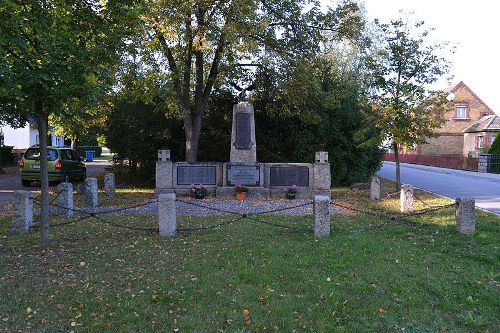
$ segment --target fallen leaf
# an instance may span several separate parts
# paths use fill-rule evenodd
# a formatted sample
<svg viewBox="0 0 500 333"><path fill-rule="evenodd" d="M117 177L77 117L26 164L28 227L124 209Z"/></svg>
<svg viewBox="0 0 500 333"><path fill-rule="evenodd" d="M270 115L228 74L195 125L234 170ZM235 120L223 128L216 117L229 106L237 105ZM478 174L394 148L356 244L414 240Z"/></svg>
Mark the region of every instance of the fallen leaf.
<svg viewBox="0 0 500 333"><path fill-rule="evenodd" d="M247 325L249 325L253 322L252 321L250 318L250 314L248 309L244 309L243 311L243 315L244 323Z"/></svg>

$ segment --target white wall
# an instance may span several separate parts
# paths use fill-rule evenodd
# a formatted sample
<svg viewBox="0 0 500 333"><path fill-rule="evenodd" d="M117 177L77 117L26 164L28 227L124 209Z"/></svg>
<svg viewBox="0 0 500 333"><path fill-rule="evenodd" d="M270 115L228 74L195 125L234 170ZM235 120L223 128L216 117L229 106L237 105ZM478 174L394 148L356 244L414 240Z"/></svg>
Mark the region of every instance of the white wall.
<svg viewBox="0 0 500 333"><path fill-rule="evenodd" d="M30 130L28 124L23 128L15 129L9 126L2 126L2 130L4 134L4 144L7 146L14 146L14 148L21 149L28 148L30 145Z"/></svg>
<svg viewBox="0 0 500 333"><path fill-rule="evenodd" d="M2 130L4 134L4 144L7 146L12 146L16 149L24 149L28 148L33 145L39 144L38 130L31 127L27 124L24 128L15 129L9 126L2 126ZM48 142L49 145L56 146L64 146L64 137L52 134L52 142Z"/></svg>

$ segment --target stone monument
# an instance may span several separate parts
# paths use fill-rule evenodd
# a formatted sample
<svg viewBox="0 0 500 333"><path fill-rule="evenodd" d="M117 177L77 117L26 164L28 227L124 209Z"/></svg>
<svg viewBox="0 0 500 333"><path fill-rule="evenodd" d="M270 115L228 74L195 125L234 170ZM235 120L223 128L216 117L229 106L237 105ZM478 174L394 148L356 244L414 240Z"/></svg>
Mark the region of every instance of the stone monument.
<svg viewBox="0 0 500 333"><path fill-rule="evenodd" d="M248 102L241 102L233 106L232 131L231 141L230 162L233 163L239 163L254 164L257 162L256 151L255 125L254 112L254 108L252 104Z"/></svg>

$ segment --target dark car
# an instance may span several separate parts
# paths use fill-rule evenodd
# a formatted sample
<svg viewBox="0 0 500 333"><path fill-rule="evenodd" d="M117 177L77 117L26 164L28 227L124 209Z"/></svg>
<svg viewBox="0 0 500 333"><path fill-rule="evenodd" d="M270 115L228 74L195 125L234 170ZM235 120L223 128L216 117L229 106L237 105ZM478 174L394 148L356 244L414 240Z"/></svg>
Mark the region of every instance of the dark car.
<svg viewBox="0 0 500 333"><path fill-rule="evenodd" d="M86 167L83 161L84 159L73 149L66 147L53 147L51 146L47 148L48 170L48 177L50 182L69 182L72 180L82 180L86 178ZM19 163L22 184L25 186L29 186L32 181L40 181L41 177L40 166L40 148L37 146L33 146L28 149Z"/></svg>

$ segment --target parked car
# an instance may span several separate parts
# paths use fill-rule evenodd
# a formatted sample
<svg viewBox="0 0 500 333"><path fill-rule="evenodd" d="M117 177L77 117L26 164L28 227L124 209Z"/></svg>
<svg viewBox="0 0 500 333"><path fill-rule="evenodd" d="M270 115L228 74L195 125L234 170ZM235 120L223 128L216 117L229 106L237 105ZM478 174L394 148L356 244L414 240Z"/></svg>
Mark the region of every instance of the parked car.
<svg viewBox="0 0 500 333"><path fill-rule="evenodd" d="M48 170L48 174L49 182L69 182L72 180L84 180L86 177L86 167L83 162L84 160L76 151L67 147L55 147L51 146L47 148ZM40 166L40 148L37 146L31 146L25 153L19 163L22 186L29 186L32 181L40 181L41 177Z"/></svg>

